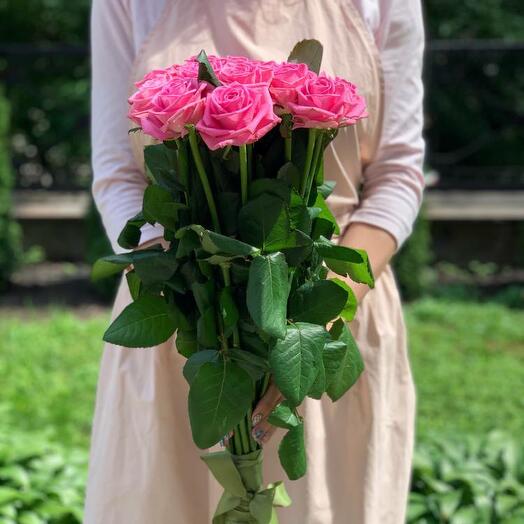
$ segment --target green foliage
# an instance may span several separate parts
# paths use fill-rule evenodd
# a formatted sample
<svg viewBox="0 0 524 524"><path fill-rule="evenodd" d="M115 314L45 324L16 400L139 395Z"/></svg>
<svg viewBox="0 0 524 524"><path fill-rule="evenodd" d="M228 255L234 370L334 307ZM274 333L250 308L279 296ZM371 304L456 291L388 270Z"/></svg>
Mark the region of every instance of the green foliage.
<svg viewBox="0 0 524 524"><path fill-rule="evenodd" d="M254 322L267 335L282 338L286 335L286 317L288 296L289 292L287 283L288 273L288 267L284 257L280 252L264 256L255 257L250 267L246 293L247 307Z"/></svg>
<svg viewBox="0 0 524 524"><path fill-rule="evenodd" d="M276 427L282 427L280 428L290 429L300 424L301 418L297 415L296 411L287 400L284 400L275 407L271 413L268 418L268 422Z"/></svg>
<svg viewBox="0 0 524 524"><path fill-rule="evenodd" d="M8 80L7 93L12 108L10 154L18 173L18 182L25 187L46 188L59 185L63 188L88 187L90 182L89 141L89 62L87 54L82 49L88 42L90 0L80 0L70 3L59 0L0 0L0 33L4 44L28 44L32 46L60 45L66 47L70 44L81 46L78 54L69 52L33 54L16 53L3 55L0 61L0 74L4 73Z"/></svg>
<svg viewBox="0 0 524 524"><path fill-rule="evenodd" d="M524 446L498 432L493 432L485 436L469 438L455 438L442 441L436 438L418 447L415 456L408 519L409 524L421 523L428 524L448 523L453 524L518 524L524 522Z"/></svg>
<svg viewBox="0 0 524 524"><path fill-rule="evenodd" d="M287 328L285 338L277 341L270 353L269 362L274 375L275 382L282 394L293 406L297 406L303 401L314 382L322 361L323 347L328 336L323 326L298 321Z"/></svg>
<svg viewBox="0 0 524 524"><path fill-rule="evenodd" d="M218 79L209 62L206 52L202 50L197 57L199 63L198 80L201 81L205 81L211 84L216 87L221 85Z"/></svg>
<svg viewBox="0 0 524 524"><path fill-rule="evenodd" d="M10 216L11 210L11 190L14 182L13 177L8 150L9 106L0 85L0 291L6 286L10 275L20 261L22 256L21 243L21 235L19 227Z"/></svg>
<svg viewBox="0 0 524 524"><path fill-rule="evenodd" d="M8 524L81 524L83 511L84 489L86 473L87 455L83 450L67 450L54 443L50 443L46 437L38 433L28 434L10 431L0 433L0 523Z"/></svg>
<svg viewBox="0 0 524 524"><path fill-rule="evenodd" d="M427 29L431 39L448 39L452 38L459 39L494 39L498 38L510 40L522 40L524 36L524 17L522 13L522 5L520 0L467 0L459 3L452 0L423 0Z"/></svg>
<svg viewBox="0 0 524 524"><path fill-rule="evenodd" d="M18 0L14 3L7 0L0 0L0 33L4 42L32 42L47 43L58 42L83 43L87 41L88 35L88 19L91 2L87 0L78 0L73 3L69 3L64 0Z"/></svg>
<svg viewBox="0 0 524 524"><path fill-rule="evenodd" d="M118 240L122 247L133 248L140 243L140 228L145 222L162 225L170 246L166 250L160 245L124 254L104 257L93 267L93 278L108 276L132 264L134 268L128 282L133 300L108 327L103 340L125 347L152 347L165 341L181 328L183 334L178 351L189 359L184 374L190 385L189 414L194 442L201 448L211 447L232 430L236 434L230 449L236 455L246 455L260 448L251 438L250 412L263 393L271 374L290 404L296 407L309 395L319 399L325 392L335 402L353 385L364 368L357 347L348 330L338 329L332 339L324 326L335 318L353 316L356 304L348 285L326 279L328 266L360 283L375 284L366 252L337 245L329 239L337 228L335 219L327 209L321 192L324 188L320 156L334 134L315 130L292 133L293 149L305 150L309 163L291 163L285 155L280 132L277 128L249 148L249 167L246 147L214 152L208 150L191 127L188 137L146 148L146 164L150 183L145 192L141 213L129 220ZM290 428L278 452L289 478L297 478L306 471L303 426ZM327 236L310 237L320 222ZM228 161L228 155L238 154L238 164ZM281 177L283 170L294 175Z"/></svg>
<svg viewBox="0 0 524 524"><path fill-rule="evenodd" d="M97 260L112 253L112 248L106 234L99 214L93 201L91 201L86 219L86 262L91 265ZM121 272L117 270L112 278L100 279L93 283L96 290L102 297L108 300L112 299L115 295L117 286L120 278L116 273ZM111 273L105 276L111 276Z"/></svg>
<svg viewBox="0 0 524 524"><path fill-rule="evenodd" d="M87 55L63 55L22 56L17 54L3 58L0 70L10 68L9 77L16 80L9 89L9 97L13 106L13 133L16 137L16 146L10 151L16 166L36 167L37 176L23 176L24 183L40 187L42 176L47 185L51 175L53 185L88 187L90 177L89 164L88 113L89 69ZM12 43L87 45L90 0L78 0L74 3L63 0L0 0L0 32L3 42ZM520 0L468 0L461 2L450 0L423 0L428 36L428 40L443 38L499 38L518 41L523 39L524 25ZM474 136L480 136L486 130L499 127L499 124L485 118L485 122L472 118L468 108L479 103L468 84L461 89L462 80L440 92L431 91L430 99L441 99L431 112L433 116L444 112L447 119L438 122L440 141L450 135L450 144L460 144L461 137L470 136L470 129L477 130ZM505 75L506 81L495 78L499 88L505 92L499 97L493 97L491 85L487 90L495 105L501 100L509 100L508 109L518 107L519 93L523 91L510 72ZM486 112L486 103L490 100L484 99L480 105L485 110L481 113L499 113L501 121L509 120L507 111L500 111L499 105ZM462 103L457 107L446 93L454 92L457 87L464 96L454 97ZM493 148L500 162L510 156L501 154L501 144L498 140ZM518 132L514 137L503 137L519 148L520 143ZM479 87L478 75L466 75L473 79L475 90Z"/></svg>
<svg viewBox="0 0 524 524"><path fill-rule="evenodd" d="M326 324L341 313L347 302L349 294L347 290L343 287L330 280L318 280L320 281L307 282L295 290L293 295L289 302L289 317L295 321L310 322L318 324Z"/></svg>
<svg viewBox="0 0 524 524"><path fill-rule="evenodd" d="M366 253L362 250L350 248L333 244L325 239L322 235L315 244L315 248L318 254L322 257L329 268L336 273L342 276L348 276L356 282L364 283L371 287L374 287L374 279L369 261Z"/></svg>
<svg viewBox="0 0 524 524"><path fill-rule="evenodd" d="M323 356L323 360L325 372L326 391L331 400L335 401L341 398L356 382L364 368L364 364L356 343L349 329L342 319L338 319L332 326L330 332L332 340L325 345Z"/></svg>
<svg viewBox="0 0 524 524"><path fill-rule="evenodd" d="M172 309L160 296L144 295L139 297L126 307L106 331L104 335L104 341L128 347L152 347L165 341L173 334L177 327Z"/></svg>
<svg viewBox="0 0 524 524"><path fill-rule="evenodd" d="M508 307L518 309L516 308L524 309L524 285L513 285L506 288L502 290L495 295L493 300L498 303L505 305Z"/></svg>
<svg viewBox="0 0 524 524"><path fill-rule="evenodd" d="M303 422L291 428L284 436L278 448L278 453L282 466L291 480L295 480L300 478L306 474L307 470L307 460L305 448L305 444L304 427Z"/></svg>
<svg viewBox="0 0 524 524"><path fill-rule="evenodd" d="M291 62L304 63L308 65L309 69L319 74L323 53L323 46L319 41L312 39L309 40L302 40L295 45L289 56L288 60Z"/></svg>
<svg viewBox="0 0 524 524"><path fill-rule="evenodd" d="M428 220L424 216L424 209L422 209L413 227L413 231L411 235L395 256L393 260L393 266L396 278L403 298L407 300L413 300L419 298L425 294L429 287L429 266L432 260L433 256L431 249L430 225Z"/></svg>
<svg viewBox="0 0 524 524"><path fill-rule="evenodd" d="M211 447L227 434L242 420L251 404L253 395L253 383L248 373L237 364L221 357L215 362L204 362L199 368L191 384L188 402L188 406L192 432L194 441L200 448L205 449Z"/></svg>

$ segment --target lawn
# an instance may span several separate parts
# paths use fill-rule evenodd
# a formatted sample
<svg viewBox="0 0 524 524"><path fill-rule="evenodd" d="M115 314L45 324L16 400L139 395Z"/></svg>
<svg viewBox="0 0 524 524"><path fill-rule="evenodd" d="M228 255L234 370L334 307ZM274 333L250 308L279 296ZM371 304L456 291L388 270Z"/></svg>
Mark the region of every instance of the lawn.
<svg viewBox="0 0 524 524"><path fill-rule="evenodd" d="M40 314L36 311L27 313L23 317L3 316L0 320L0 430L11 429L46 431L53 438L67 445L74 444L87 445L101 350L101 336L109 315L102 314L89 318L80 318L71 313L58 310Z"/></svg>
<svg viewBox="0 0 524 524"><path fill-rule="evenodd" d="M412 365L418 390L418 433L421 438L429 434L483 434L491 428L499 428L517 436L524 434L524 418L518 416L524 407L522 388L524 381L524 311L509 309L501 305L459 302L427 299L406 306L406 316L409 332ZM58 310L42 314L35 311L22 317L4 316L0 320L0 430L13 429L47 431L55 439L67 445L87 446L101 346L101 337L109 316L103 313L87 318L80 318L71 313Z"/></svg>
<svg viewBox="0 0 524 524"><path fill-rule="evenodd" d="M485 434L488 430L496 428L521 438L524 434L524 418L522 414L524 406L524 310L513 310L499 304L454 302L427 299L410 305L406 308L412 366L418 393L418 436L437 433L456 434Z"/></svg>

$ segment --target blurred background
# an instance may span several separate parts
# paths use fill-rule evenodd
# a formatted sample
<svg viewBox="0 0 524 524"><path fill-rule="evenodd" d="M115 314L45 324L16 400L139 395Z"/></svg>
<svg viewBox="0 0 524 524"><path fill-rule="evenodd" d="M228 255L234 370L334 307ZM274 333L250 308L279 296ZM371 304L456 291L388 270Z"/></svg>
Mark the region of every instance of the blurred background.
<svg viewBox="0 0 524 524"><path fill-rule="evenodd" d="M428 42L425 61L427 158L426 163L427 190L424 205L413 235L393 261L405 304L413 371L418 390L417 448L408 521L412 523L524 523L524 79L524 13L521 0L424 0ZM115 280L96 287L89 282L90 263L111 251L90 198L88 0L0 0L0 524L80 523L88 443L103 330L107 324Z"/></svg>

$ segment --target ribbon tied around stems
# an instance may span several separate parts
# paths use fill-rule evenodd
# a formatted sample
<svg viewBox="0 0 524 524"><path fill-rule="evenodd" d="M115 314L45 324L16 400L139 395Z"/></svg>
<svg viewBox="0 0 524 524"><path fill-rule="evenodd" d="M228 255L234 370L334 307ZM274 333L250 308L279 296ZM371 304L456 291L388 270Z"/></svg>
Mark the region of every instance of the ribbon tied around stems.
<svg viewBox="0 0 524 524"><path fill-rule="evenodd" d="M201 456L215 478L224 489L213 518L212 524L233 524L237 523L250 524L279 524L275 507L286 507L291 504L291 500L282 482L272 483L263 489L262 470L262 463L263 453L260 449L245 455L232 455L228 450L209 453Z"/></svg>

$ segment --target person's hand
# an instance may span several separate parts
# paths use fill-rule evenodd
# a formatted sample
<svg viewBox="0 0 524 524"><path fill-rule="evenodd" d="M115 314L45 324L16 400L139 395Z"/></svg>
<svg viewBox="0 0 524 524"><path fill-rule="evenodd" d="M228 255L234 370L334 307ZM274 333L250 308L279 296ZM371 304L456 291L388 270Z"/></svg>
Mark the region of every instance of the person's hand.
<svg viewBox="0 0 524 524"><path fill-rule="evenodd" d="M265 394L259 402L253 412L252 417L252 437L260 444L266 444L269 440L275 431L276 427L268 423L267 418L273 410L284 398L272 380L271 380Z"/></svg>

